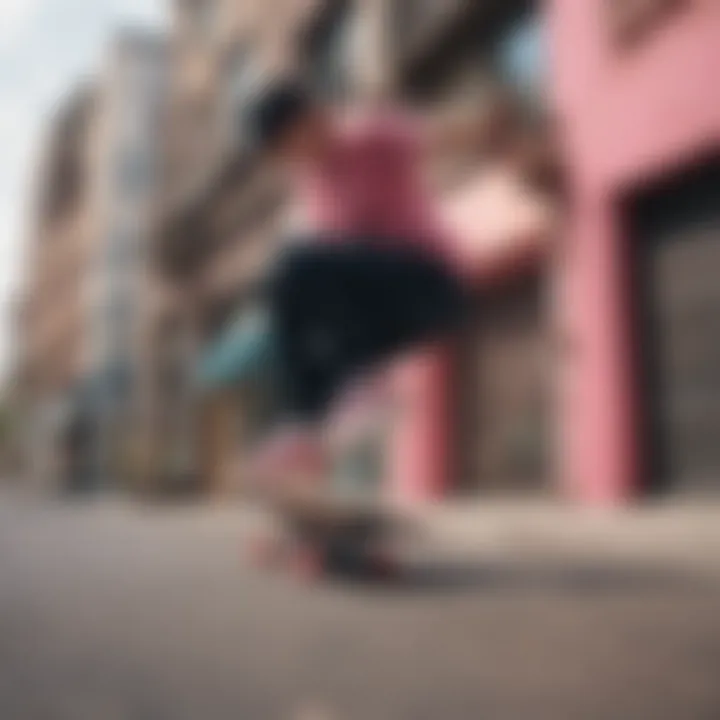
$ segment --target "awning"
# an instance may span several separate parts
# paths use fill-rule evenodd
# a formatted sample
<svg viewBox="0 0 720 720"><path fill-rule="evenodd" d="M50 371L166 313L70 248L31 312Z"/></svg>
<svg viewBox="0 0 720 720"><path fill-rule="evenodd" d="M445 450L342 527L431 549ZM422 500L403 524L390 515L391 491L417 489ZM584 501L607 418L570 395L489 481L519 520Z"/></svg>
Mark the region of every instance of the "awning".
<svg viewBox="0 0 720 720"><path fill-rule="evenodd" d="M199 364L197 380L202 389L210 390L233 385L249 380L268 367L273 359L273 342L267 318L264 314L246 312L231 322L229 326L202 356Z"/></svg>

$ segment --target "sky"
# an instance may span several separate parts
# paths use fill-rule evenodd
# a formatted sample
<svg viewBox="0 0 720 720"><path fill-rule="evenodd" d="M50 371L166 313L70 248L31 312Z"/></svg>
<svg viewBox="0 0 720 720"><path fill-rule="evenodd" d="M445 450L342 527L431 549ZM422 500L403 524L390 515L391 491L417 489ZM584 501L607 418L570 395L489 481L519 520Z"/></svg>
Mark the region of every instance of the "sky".
<svg viewBox="0 0 720 720"><path fill-rule="evenodd" d="M45 126L58 102L69 89L101 66L103 52L114 30L128 25L162 27L166 19L166 0L0 0L0 382L5 379L12 361L13 344L11 316L15 299L22 285L29 226L27 215L34 167L38 159Z"/></svg>

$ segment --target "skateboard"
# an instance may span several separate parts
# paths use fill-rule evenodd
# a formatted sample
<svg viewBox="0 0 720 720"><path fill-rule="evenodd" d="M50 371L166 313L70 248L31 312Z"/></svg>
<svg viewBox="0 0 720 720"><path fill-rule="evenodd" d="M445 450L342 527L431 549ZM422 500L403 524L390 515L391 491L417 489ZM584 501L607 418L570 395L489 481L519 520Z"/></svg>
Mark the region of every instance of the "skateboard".
<svg viewBox="0 0 720 720"><path fill-rule="evenodd" d="M376 509L332 506L321 506L285 508L277 514L280 524L280 531L276 536L261 539L253 546L253 558L261 567L281 567L302 580L311 581L330 576L385 579L397 577L400 572L400 565L392 544L395 522L390 516Z"/></svg>

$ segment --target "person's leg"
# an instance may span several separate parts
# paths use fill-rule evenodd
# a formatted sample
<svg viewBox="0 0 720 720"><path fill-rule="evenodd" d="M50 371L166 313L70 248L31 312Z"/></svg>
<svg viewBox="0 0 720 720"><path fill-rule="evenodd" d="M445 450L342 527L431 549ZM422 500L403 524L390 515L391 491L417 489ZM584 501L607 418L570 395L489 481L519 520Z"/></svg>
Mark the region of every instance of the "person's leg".
<svg viewBox="0 0 720 720"><path fill-rule="evenodd" d="M271 323L276 352L277 370L284 420L269 439L255 451L252 473L261 483L301 485L310 477L320 475L328 460L323 435L323 419L345 371L347 353L343 333L346 298L342 288L342 260L337 249L321 245L309 245L291 249L280 261L268 288Z"/></svg>
<svg viewBox="0 0 720 720"><path fill-rule="evenodd" d="M352 362L351 319L352 307L356 300L347 280L351 270L348 256L341 247L322 246L296 248L283 259L274 283L270 309L277 344L279 371L283 384L285 407L288 415L304 423L311 424L321 419L333 396Z"/></svg>
<svg viewBox="0 0 720 720"><path fill-rule="evenodd" d="M345 338L350 376L366 375L374 367L386 365L389 361L426 343L439 340L459 329L464 315L465 299L461 283L443 261L414 248L357 242L347 244L343 257L343 266L339 268L347 301Z"/></svg>
<svg viewBox="0 0 720 720"><path fill-rule="evenodd" d="M463 313L463 291L459 282L441 260L423 254L418 250L371 244L369 240L346 239L342 244L311 246L292 249L282 260L274 281L270 298L272 321L275 329L280 369L288 413L305 421L321 418L340 386L413 347L451 333L458 327Z"/></svg>
<svg viewBox="0 0 720 720"><path fill-rule="evenodd" d="M265 467L286 466L295 462L301 467L309 458L313 466L328 449L322 433L323 420L341 388L354 378L371 377L374 370L411 348L453 330L463 309L460 285L441 262L412 251L371 244L362 240L331 246L306 246L295 249L282 259L272 285L270 309L276 339L281 378L291 425L265 449ZM372 401L363 403L366 411Z"/></svg>
<svg viewBox="0 0 720 720"><path fill-rule="evenodd" d="M343 273L352 304L348 317L353 331L347 338L352 360L350 371L346 373L341 391L331 406L325 423L327 443L335 454L369 436L387 432L402 411L406 401L393 381L395 363L405 355L451 334L460 326L464 312L463 291L459 281L441 261L414 251L389 247L372 247L360 243L346 246L347 268Z"/></svg>

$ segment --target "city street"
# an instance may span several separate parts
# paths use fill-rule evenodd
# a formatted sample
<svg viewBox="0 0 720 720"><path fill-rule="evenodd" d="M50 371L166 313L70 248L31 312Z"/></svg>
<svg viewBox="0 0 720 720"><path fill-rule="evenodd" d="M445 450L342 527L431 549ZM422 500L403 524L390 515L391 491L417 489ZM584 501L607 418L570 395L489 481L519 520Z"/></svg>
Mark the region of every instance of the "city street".
<svg viewBox="0 0 720 720"><path fill-rule="evenodd" d="M238 508L138 507L114 499L67 506L7 499L0 501L0 718L7 720L489 720L712 720L720 716L720 575L713 513L686 513L666 519L667 529L626 516L617 521L598 520L585 531L571 510L557 511L552 522L532 522L520 514L506 524L498 513L485 534L437 532L418 555L406 581L389 587L335 582L311 588L245 567L241 547L249 521ZM566 534L557 532L567 516Z"/></svg>

